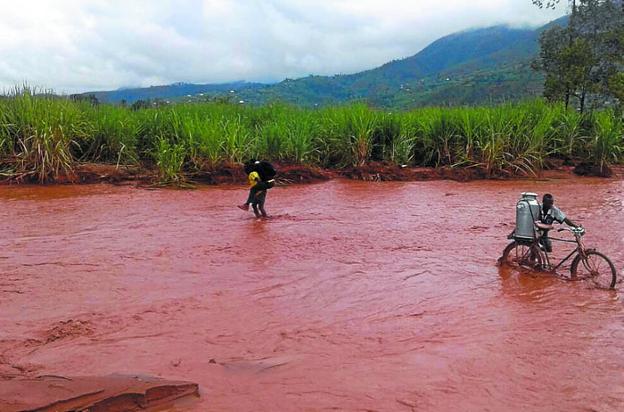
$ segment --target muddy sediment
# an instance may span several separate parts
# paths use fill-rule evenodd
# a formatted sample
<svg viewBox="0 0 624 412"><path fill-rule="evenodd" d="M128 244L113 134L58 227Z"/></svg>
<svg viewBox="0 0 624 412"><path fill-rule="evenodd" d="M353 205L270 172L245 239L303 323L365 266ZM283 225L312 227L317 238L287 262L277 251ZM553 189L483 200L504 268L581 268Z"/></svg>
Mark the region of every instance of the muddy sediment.
<svg viewBox="0 0 624 412"><path fill-rule="evenodd" d="M581 176L591 176L604 177L608 178L613 177L614 173L613 168L607 165L596 165L585 163L581 163L576 165L573 170L576 175Z"/></svg>
<svg viewBox="0 0 624 412"><path fill-rule="evenodd" d="M282 184L288 184L313 183L328 180L336 175L332 172L315 167L302 165L283 165L275 164L279 173L277 178ZM241 165L224 165L214 169L209 168L195 173L189 174L189 179L194 182L213 185L228 184L239 184L246 181L247 178Z"/></svg>
<svg viewBox="0 0 624 412"><path fill-rule="evenodd" d="M192 401L199 397L198 386L194 383L169 381L152 377L113 375L102 377L69 377L48 375L35 378L0 380L0 410L4 412L63 412L78 411L101 412L130 412L168 410L181 406L183 402L190 407Z"/></svg>
<svg viewBox="0 0 624 412"><path fill-rule="evenodd" d="M437 168L400 166L386 163L372 163L361 166L346 168L339 171L337 175L354 180L369 181L417 181L440 180L452 180L461 181L480 180L490 178L500 178L497 176L488 175L483 169L475 168L461 168L441 167Z"/></svg>
<svg viewBox="0 0 624 412"><path fill-rule="evenodd" d="M276 164L278 171L278 181L282 184L298 184L315 183L330 180L337 177L363 181L418 181L441 180L469 181L476 180L508 180L525 178L530 179L538 177L567 176L605 177L607 178L624 176L623 168L619 166L599 166L583 163L573 166L560 161L550 161L547 168L535 175L519 173L515 174L494 174L480 167L410 167L381 162L371 162L361 166L336 169L323 169L318 167L305 165ZM103 183L120 184L133 183L145 186L159 183L159 178L157 169L130 165L120 165L87 163L77 165L71 175L64 175L49 183L66 184L82 184ZM241 165L225 164L217 167L207 167L200 170L191 171L184 173L186 183L216 185L239 184L247 180ZM5 184L26 183L38 183L35 176L18 179L6 179L0 182Z"/></svg>
<svg viewBox="0 0 624 412"><path fill-rule="evenodd" d="M198 403L175 411L302 410L405 410L432 411L529 410L533 411L576 410L619 411L624 403L624 360L620 354L624 333L624 305L619 291L599 291L582 282L566 282L555 277L497 267L496 260L507 243L515 215L515 203L523 190L554 194L559 208L587 229L586 244L608 254L620 271L624 265L624 181L616 179L564 177L535 180L394 182L374 183L337 179L313 185L272 188L266 203L272 218L261 222L235 208L247 195L243 188L202 186L193 191L146 190L132 186L94 185L0 186L0 377L13 381L35 379L42 375L77 376L146 375L199 384ZM570 251L569 245L556 243L554 256L562 258Z"/></svg>

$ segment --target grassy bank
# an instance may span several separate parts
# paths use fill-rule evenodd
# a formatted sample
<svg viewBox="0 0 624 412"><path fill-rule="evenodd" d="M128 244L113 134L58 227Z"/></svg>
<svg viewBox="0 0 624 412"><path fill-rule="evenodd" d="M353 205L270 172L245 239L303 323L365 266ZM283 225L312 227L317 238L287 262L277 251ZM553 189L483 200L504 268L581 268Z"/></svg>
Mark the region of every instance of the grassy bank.
<svg viewBox="0 0 624 412"><path fill-rule="evenodd" d="M492 176L536 173L554 159L563 159L596 165L600 168L623 161L624 127L622 120L609 111L597 112L586 116L538 101L492 107L456 108L429 108L393 113L374 110L360 104L310 110L281 105L269 105L261 107L215 103L174 105L133 111L129 108L105 105L93 106L88 103L53 97L35 96L27 89L0 99L0 172L4 177L25 180L48 181L71 175L77 162L128 164L156 167L162 182L180 182L187 173L209 170L255 157L284 163L333 168L357 167L376 162L413 166L477 168Z"/></svg>

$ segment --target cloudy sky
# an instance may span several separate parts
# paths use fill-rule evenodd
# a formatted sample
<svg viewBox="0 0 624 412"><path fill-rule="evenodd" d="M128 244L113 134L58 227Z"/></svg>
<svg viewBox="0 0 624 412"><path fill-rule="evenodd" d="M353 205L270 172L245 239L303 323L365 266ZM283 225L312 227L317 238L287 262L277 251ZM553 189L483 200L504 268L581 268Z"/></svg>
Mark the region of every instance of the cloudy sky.
<svg viewBox="0 0 624 412"><path fill-rule="evenodd" d="M504 23L516 26L537 26L562 15L564 10L545 12L534 7L529 0L170 0L0 0L0 87L5 88L22 82L63 92L111 89L130 86L145 86L178 82L214 83L239 80L260 81L275 81L315 74L350 73L377 66L390 60L415 54L429 43L444 35L461 30Z"/></svg>

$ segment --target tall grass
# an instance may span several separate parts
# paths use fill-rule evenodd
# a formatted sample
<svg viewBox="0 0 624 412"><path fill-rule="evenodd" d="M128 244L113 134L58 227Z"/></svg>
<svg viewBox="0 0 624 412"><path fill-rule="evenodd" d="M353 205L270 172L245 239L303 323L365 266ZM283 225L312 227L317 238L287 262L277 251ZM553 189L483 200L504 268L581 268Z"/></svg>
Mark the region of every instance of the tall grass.
<svg viewBox="0 0 624 412"><path fill-rule="evenodd" d="M7 169L16 177L22 179L35 178L42 181L62 175L73 176L74 151L81 141L88 139L92 132L90 125L86 118L86 111L84 106L65 100L44 95L36 96L33 90L27 89L15 91L10 97L0 101L0 144L4 160L8 165Z"/></svg>
<svg viewBox="0 0 624 412"><path fill-rule="evenodd" d="M390 113L372 109L363 104L343 105L312 110L277 104L258 107L218 103L182 104L137 110L107 105L94 106L25 89L16 90L11 95L0 98L0 172L10 177L43 181L71 175L77 162L105 162L118 165L130 163L157 167L164 182L181 182L186 172L211 170L224 163L239 163L250 157L259 157L274 161L334 168L362 166L375 160L400 165L466 167L480 168L490 175L535 174L554 158L591 163L603 167L624 160L624 126L621 118L609 110L584 116L557 105L548 105L541 100L490 107L425 108L404 112Z"/></svg>
<svg viewBox="0 0 624 412"><path fill-rule="evenodd" d="M600 168L601 172L609 163L617 162L621 159L623 150L622 141L622 137L624 134L624 126L621 118L615 117L613 112L609 111L594 114L594 132L588 146L589 156L589 160Z"/></svg>
<svg viewBox="0 0 624 412"><path fill-rule="evenodd" d="M160 180L162 183L169 184L178 184L183 182L184 178L182 173L186 155L186 146L182 143L172 143L165 138L161 137L158 140L153 153L154 158L158 167Z"/></svg>

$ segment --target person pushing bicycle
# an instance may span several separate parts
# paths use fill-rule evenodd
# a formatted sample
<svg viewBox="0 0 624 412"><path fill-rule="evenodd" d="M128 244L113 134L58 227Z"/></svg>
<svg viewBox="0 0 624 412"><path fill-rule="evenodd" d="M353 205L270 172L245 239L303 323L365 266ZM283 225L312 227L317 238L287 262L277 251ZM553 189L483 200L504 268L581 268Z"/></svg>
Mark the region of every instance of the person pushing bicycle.
<svg viewBox="0 0 624 412"><path fill-rule="evenodd" d="M580 227L567 218L566 214L554 205L555 201L552 194L544 194L542 202L542 207L540 211L540 216L539 221L534 222L540 230L541 234L540 239L540 243L543 247L545 251L549 253L552 252L552 242L548 236L550 230L554 228L554 223L565 224L574 228Z"/></svg>
<svg viewBox="0 0 624 412"><path fill-rule="evenodd" d="M617 271L613 263L607 256L593 248L587 248L582 239L585 234L585 229L571 221L560 209L554 206L554 197L550 194L543 195L542 206L537 202L537 194L528 192L522 194L522 198L518 201L516 209L516 229L507 237L513 241L504 249L498 263L513 266L554 273L571 259L570 270L570 280L587 280L593 282L596 287L607 289L613 289L617 282ZM557 263L553 264L549 255L552 250L552 244L553 240L575 244L575 249ZM554 223L567 224L557 231L570 231L574 236L574 240L568 240L548 237L549 231L554 229Z"/></svg>

